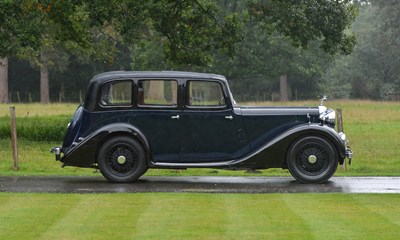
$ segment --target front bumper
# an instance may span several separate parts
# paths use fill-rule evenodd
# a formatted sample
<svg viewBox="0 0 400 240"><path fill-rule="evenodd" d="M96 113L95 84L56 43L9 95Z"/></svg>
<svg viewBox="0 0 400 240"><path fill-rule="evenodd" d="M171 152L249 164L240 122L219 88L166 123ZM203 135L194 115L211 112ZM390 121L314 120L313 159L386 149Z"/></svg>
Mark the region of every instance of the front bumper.
<svg viewBox="0 0 400 240"><path fill-rule="evenodd" d="M350 166L351 164L351 162L353 157L353 153L349 145L348 146L348 141L345 134L342 132L338 133L338 134L343 142L345 147L345 156L348 160Z"/></svg>
<svg viewBox="0 0 400 240"><path fill-rule="evenodd" d="M353 155L353 153L350 147L348 146L346 146L346 156L348 160L349 164L350 166L352 161Z"/></svg>

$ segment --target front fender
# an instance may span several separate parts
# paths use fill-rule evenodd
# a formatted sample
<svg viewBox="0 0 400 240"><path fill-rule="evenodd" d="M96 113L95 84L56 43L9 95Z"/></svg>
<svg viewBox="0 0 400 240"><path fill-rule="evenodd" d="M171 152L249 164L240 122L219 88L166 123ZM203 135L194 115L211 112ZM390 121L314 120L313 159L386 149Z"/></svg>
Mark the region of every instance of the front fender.
<svg viewBox="0 0 400 240"><path fill-rule="evenodd" d="M250 162L254 163L254 168L262 168L282 167L286 168L286 159L287 153L292 143L299 138L311 135L323 137L332 143L337 153L339 163L343 164L346 154L346 147L345 142L341 139L339 135L333 128L326 126L322 126L318 124L304 124L292 128L281 134L254 151L248 156L235 163L241 166L241 163L246 164Z"/></svg>
<svg viewBox="0 0 400 240"><path fill-rule="evenodd" d="M97 159L97 154L102 144L110 138L116 136L124 135L129 136L139 141L142 145L147 154L147 159L149 163L151 160L150 149L150 145L147 139L143 133L139 129L132 125L125 123L112 123L101 128L95 131L86 137L82 139L78 142L74 142L72 148L71 146L66 152L64 148L64 155L60 160L67 166L92 167L96 163Z"/></svg>

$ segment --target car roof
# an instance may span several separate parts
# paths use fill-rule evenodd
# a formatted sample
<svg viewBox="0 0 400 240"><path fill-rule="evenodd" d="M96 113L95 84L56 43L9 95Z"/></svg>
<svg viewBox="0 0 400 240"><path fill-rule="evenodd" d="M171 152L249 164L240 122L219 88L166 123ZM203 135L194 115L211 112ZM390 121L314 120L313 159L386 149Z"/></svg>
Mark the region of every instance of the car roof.
<svg viewBox="0 0 400 240"><path fill-rule="evenodd" d="M188 72L178 71L113 71L109 72L105 72L94 76L90 83L94 82L99 83L112 79L125 78L183 78L196 80L197 79L217 79L226 82L226 78L221 75L209 73Z"/></svg>
<svg viewBox="0 0 400 240"><path fill-rule="evenodd" d="M175 71L113 71L109 72L105 72L94 76L90 82L89 85L84 104L84 108L90 111L95 109L96 105L95 101L98 87L108 80L141 78L146 79L161 79L165 78L174 79L178 79L201 80L210 79L219 80L223 82L228 85L227 81L225 77L221 75L208 73L187 72Z"/></svg>

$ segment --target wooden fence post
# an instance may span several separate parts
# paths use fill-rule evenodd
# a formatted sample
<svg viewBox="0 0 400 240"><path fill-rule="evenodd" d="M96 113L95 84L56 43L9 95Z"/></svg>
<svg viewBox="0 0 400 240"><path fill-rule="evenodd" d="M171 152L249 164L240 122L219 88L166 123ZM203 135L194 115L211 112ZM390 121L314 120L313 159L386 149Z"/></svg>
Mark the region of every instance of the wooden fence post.
<svg viewBox="0 0 400 240"><path fill-rule="evenodd" d="M11 130L11 137L13 153L13 169L14 171L18 171L18 152L17 137L16 124L15 107L10 107L10 112Z"/></svg>
<svg viewBox="0 0 400 240"><path fill-rule="evenodd" d="M337 127L338 125L337 130L339 132L343 132L343 125L342 110L343 109L339 108L337 110L336 108L337 118Z"/></svg>
<svg viewBox="0 0 400 240"><path fill-rule="evenodd" d="M336 109L337 119L337 132L339 133L344 131L343 129L343 125L342 110L343 109L340 108ZM344 161L343 165L342 163L341 169L345 171L347 167L346 165L346 161Z"/></svg>

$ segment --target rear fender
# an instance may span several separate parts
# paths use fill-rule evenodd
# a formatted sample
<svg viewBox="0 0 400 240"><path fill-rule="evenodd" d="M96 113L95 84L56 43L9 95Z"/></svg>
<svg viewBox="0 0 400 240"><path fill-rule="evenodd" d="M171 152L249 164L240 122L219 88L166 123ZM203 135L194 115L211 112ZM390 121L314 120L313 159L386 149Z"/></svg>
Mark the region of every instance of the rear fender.
<svg viewBox="0 0 400 240"><path fill-rule="evenodd" d="M147 154L147 160L150 164L151 160L151 156L150 145L147 139L143 133L139 129L132 125L125 123L115 123L104 126L91 134L84 138L78 143L77 143L66 152L61 160L65 164L63 165L71 166L90 167L95 165L97 161L97 154L103 143L112 137L119 136L129 136L139 141L142 145Z"/></svg>

